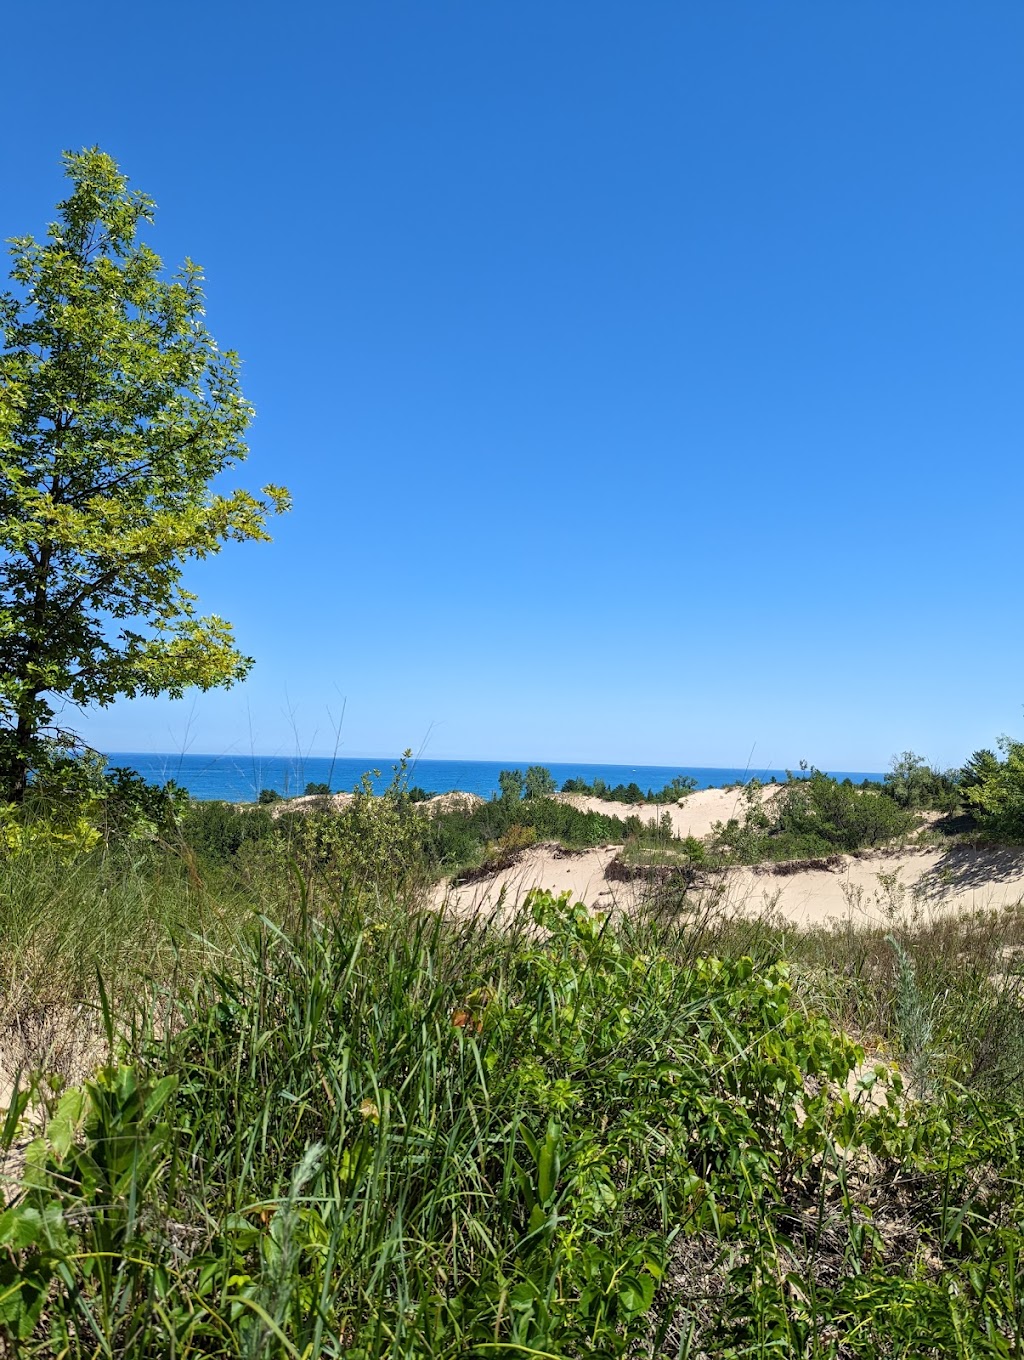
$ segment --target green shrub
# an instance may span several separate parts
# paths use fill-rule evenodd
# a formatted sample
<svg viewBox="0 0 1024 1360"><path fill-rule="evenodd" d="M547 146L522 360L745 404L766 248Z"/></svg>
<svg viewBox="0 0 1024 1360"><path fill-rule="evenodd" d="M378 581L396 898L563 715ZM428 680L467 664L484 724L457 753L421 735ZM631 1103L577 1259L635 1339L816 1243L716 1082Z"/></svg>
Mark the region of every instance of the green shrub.
<svg viewBox="0 0 1024 1360"><path fill-rule="evenodd" d="M225 801L192 801L180 820L180 831L185 844L205 860L215 864L228 864L244 843L269 841L277 832L274 820L264 807L237 807Z"/></svg>
<svg viewBox="0 0 1024 1360"><path fill-rule="evenodd" d="M425 815L399 790L392 788L378 797L371 794L368 779L351 804L340 811L330 809L309 812L297 818L294 825L297 849L304 867L337 887L345 883L387 892L394 892L422 874Z"/></svg>
<svg viewBox="0 0 1024 1360"><path fill-rule="evenodd" d="M625 819L581 810L549 798L522 799L501 796L473 809L456 809L431 817L420 824L424 866L431 872L438 875L480 865L484 859L486 846L500 841L512 827L530 828L536 841L553 841L573 850L623 842L631 834L641 834L642 828L638 818Z"/></svg>
<svg viewBox="0 0 1024 1360"><path fill-rule="evenodd" d="M713 848L739 862L754 863L763 860L817 858L886 844L908 833L916 823L912 814L878 791L854 788L849 782L840 782L814 769L807 778L792 777L767 799L762 798L762 786L756 779L746 786L744 818L715 824Z"/></svg>
<svg viewBox="0 0 1024 1360"><path fill-rule="evenodd" d="M904 751L902 755L893 757L891 771L884 776L882 789L900 807L911 810L928 809L949 812L960 806L960 771L941 771L928 765L927 761L911 751Z"/></svg>
<svg viewBox="0 0 1024 1360"><path fill-rule="evenodd" d="M964 790L967 806L980 830L993 839L1010 843L1024 843L1024 743L1003 737L998 744L1004 756L1001 761L990 751L977 752L965 768Z"/></svg>

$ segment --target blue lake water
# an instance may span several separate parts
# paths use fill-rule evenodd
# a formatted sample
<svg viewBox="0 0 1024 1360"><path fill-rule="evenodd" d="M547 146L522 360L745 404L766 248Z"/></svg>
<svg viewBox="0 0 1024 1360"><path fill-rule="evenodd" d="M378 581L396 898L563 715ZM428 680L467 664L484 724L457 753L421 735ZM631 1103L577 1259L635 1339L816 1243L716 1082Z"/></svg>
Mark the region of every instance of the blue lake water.
<svg viewBox="0 0 1024 1360"><path fill-rule="evenodd" d="M389 784L396 758L298 757L136 753L108 753L109 766L127 766L153 782L175 781L197 799L221 799L234 802L255 801L261 789L273 789L285 796L302 795L307 783L329 783L333 792L352 791L365 772L382 771L371 779L374 791L380 792ZM419 786L434 794L462 789L488 799L499 792L498 775L501 769L516 768L524 771L529 763L547 766L560 788L568 778L581 778L591 784L597 777L612 785L637 783L644 792L661 790L678 774L696 779L698 789L742 782L752 778L785 780L785 770L673 766L619 765L533 761L464 761L421 758L410 762L407 778L409 786ZM848 777L859 784L865 778L882 779L879 773L828 771L840 779Z"/></svg>

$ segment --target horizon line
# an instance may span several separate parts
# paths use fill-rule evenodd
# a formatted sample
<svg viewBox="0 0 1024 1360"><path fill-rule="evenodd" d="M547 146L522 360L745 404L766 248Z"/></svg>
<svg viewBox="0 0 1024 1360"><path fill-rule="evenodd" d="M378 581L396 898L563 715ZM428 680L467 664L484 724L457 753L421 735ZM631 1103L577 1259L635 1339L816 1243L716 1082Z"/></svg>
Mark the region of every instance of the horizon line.
<svg viewBox="0 0 1024 1360"><path fill-rule="evenodd" d="M676 761L665 762L608 760L589 758L558 758L459 756L430 756L421 754L411 756L408 761L410 768L421 762L531 765L584 765L622 768L649 769L748 770L762 769L777 772L800 768L799 760L792 765L762 765L748 761L744 764L706 765ZM366 760L376 763L400 763L401 756L310 752L295 754L250 751L245 753L190 751L109 750L101 752L107 759L123 756L165 757L170 760L193 759L246 761L257 760L284 760L296 762L307 760ZM828 765L816 765L812 762L809 767L827 771ZM869 770L853 770L852 773L877 773Z"/></svg>

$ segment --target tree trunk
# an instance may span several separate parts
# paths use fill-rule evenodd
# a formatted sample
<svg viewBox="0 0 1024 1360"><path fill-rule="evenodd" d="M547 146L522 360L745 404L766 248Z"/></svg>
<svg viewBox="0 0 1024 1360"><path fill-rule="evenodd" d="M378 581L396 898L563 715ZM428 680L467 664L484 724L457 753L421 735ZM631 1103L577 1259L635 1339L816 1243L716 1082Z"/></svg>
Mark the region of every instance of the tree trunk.
<svg viewBox="0 0 1024 1360"><path fill-rule="evenodd" d="M31 686L19 695L17 703L17 721L12 746L4 772L7 800L21 805L27 792L29 771L29 750L37 729L36 703L42 690L40 686L32 683L32 675L43 649L41 644L46 620L50 568L53 555L53 543L47 542L41 544L31 613L28 640L21 666L21 680Z"/></svg>
<svg viewBox="0 0 1024 1360"><path fill-rule="evenodd" d="M33 734L31 720L27 713L21 713L18 718L14 741L14 747L6 770L7 796L8 800L19 805L24 801L28 784L29 762L27 754L28 742ZM30 695L33 706L38 693Z"/></svg>

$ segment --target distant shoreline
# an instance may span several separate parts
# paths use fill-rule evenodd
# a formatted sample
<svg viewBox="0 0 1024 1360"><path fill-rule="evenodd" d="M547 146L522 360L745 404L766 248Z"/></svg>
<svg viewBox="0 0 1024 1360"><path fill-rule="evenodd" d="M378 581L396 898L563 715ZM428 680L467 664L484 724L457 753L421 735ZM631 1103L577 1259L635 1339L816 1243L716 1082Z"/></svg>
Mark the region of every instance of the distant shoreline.
<svg viewBox="0 0 1024 1360"><path fill-rule="evenodd" d="M165 753L105 752L110 766L127 766L155 784L173 780L197 799L253 803L262 789L272 789L286 797L303 796L307 784L329 783L332 792L348 792L360 784L363 775L378 769L381 775L370 778L373 792L381 792L390 784L398 757L224 755ZM602 779L610 785L637 783L644 792L661 790L679 774L696 780L698 789L728 786L758 778L764 782L786 779L786 769L757 767L708 767L677 765L628 765L596 762L496 761L422 758L410 759L406 774L407 785L433 793L461 791L487 798L498 792L498 771L541 764L550 771L559 790L567 778ZM838 779L849 778L856 783L884 778L879 772L828 770Z"/></svg>

